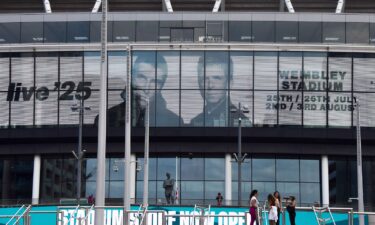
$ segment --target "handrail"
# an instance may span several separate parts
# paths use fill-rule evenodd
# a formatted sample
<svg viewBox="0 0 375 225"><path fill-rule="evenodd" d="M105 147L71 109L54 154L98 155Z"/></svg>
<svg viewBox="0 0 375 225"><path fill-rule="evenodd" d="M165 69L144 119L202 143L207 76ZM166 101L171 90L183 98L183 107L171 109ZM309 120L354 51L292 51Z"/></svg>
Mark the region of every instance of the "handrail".
<svg viewBox="0 0 375 225"><path fill-rule="evenodd" d="M16 214L18 214L20 210L22 210L25 206L26 205L22 205L16 212L9 220L6 224L6 225L10 224L11 221L17 216L19 216Z"/></svg>
<svg viewBox="0 0 375 225"><path fill-rule="evenodd" d="M89 209L86 214L86 215L83 220L86 221L88 217L89 215L89 214L94 207L96 205L93 204ZM87 225L87 224L85 221L85 225Z"/></svg>
<svg viewBox="0 0 375 225"><path fill-rule="evenodd" d="M30 212L31 206L32 205L29 205L22 214L18 216L18 219L12 224L14 225L18 223L18 222L21 218L22 217L23 217L26 212L27 214L29 210Z"/></svg>

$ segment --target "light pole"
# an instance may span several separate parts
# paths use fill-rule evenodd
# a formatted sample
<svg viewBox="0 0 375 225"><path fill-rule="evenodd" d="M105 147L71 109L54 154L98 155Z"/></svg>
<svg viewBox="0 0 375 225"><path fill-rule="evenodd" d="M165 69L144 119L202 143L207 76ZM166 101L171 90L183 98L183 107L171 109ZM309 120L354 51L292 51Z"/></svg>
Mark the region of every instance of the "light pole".
<svg viewBox="0 0 375 225"><path fill-rule="evenodd" d="M82 161L84 157L85 150L82 150L82 135L83 119L83 115L86 110L92 110L88 107L83 106L83 100L84 96L82 91L81 96L77 95L76 94L76 99L79 98L79 106L78 104L74 104L70 109L74 112L79 112L79 129L78 138L79 138L78 142L78 146L77 153L75 151L71 151L77 160L77 204L80 204L81 193L82 173Z"/></svg>
<svg viewBox="0 0 375 225"><path fill-rule="evenodd" d="M143 204L146 208L148 205L148 191L149 171L149 98L148 100L147 98L146 103L145 119L144 122L145 130L144 157L144 174L143 193ZM147 220L147 213L146 215L146 222Z"/></svg>
<svg viewBox="0 0 375 225"><path fill-rule="evenodd" d="M242 175L242 171L241 167L247 155L246 152L243 156L242 153L242 145L241 147L242 141L242 119L241 117L243 113L248 113L249 111L247 108L243 107L242 106L240 101L238 104L238 108L236 109L231 109L231 113L237 113L238 119L238 154L234 153L234 156L236 160L238 167L238 200L239 206L241 205L242 195L242 178L241 180Z"/></svg>
<svg viewBox="0 0 375 225"><path fill-rule="evenodd" d="M358 201L358 212L364 212L364 207L363 190L363 186L362 165L362 155L361 140L361 136L360 115L360 105L359 100L358 100L354 98L356 109L357 114L356 115L356 129L357 149L357 173ZM360 225L364 225L364 219L363 215L359 215L359 223Z"/></svg>

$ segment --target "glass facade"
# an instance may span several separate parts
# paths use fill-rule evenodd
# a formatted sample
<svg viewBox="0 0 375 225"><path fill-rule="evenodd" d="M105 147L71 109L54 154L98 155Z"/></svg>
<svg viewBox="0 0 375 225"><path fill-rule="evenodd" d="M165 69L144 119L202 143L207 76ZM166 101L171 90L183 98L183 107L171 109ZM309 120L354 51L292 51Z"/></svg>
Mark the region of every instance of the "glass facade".
<svg viewBox="0 0 375 225"><path fill-rule="evenodd" d="M360 22L356 21L352 22L348 17L347 22L319 21L247 21L215 20L187 21L183 20L175 21L157 21L159 20L140 21L132 20L108 21L108 42L114 42L223 42L252 42L259 43L263 42L292 43L337 43L360 44L374 44L374 24L367 21ZM22 22L16 21L12 22L0 23L0 44L11 43L75 43L100 42L100 21L55 21L33 22Z"/></svg>
<svg viewBox="0 0 375 225"><path fill-rule="evenodd" d="M226 127L237 126L235 111L240 103L250 111L242 115L244 126L258 126L349 127L353 126L354 97L363 102L361 126L374 127L373 111L375 104L372 97L375 93L374 82L372 75L375 71L372 66L375 61L375 54L311 52L209 51L134 51L132 55L132 100L133 114L132 122L134 127L143 127L145 111L145 98L150 100L150 126L155 127ZM0 96L2 107L1 127L16 126L30 127L49 126L70 126L78 123L78 114L72 114L71 106L83 97L85 106L91 107L90 113L85 114L84 123L96 125L98 112L100 56L99 52L50 52L48 53L16 53L0 55ZM108 53L108 123L110 127L119 127L124 125L124 92L126 73L126 52L114 51Z"/></svg>

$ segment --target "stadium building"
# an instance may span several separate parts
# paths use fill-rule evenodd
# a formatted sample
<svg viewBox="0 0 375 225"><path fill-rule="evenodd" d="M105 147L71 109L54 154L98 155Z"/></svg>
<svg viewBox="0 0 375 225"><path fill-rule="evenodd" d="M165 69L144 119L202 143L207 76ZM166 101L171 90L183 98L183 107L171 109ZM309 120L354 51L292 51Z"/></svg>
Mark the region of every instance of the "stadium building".
<svg viewBox="0 0 375 225"><path fill-rule="evenodd" d="M108 204L122 203L124 179L124 92L127 68L131 68L133 89L132 94L131 197L133 203L142 201L143 165L145 98L150 100L150 204L165 204L163 183L168 172L179 184L179 204L186 205L200 203L214 203L218 192L222 193L228 205L247 205L250 191L258 188L261 202L277 189L283 196L295 195L300 205L311 205L317 202L337 206L356 206L356 202L348 203L348 199L357 196L356 143L357 108L355 100L360 102L360 124L362 128L364 194L366 210L373 210L375 206L373 187L375 183L375 14L375 2L368 0L347 0L344 5L337 7L337 1L312 1L292 0L294 9L277 0L222 0L218 12L212 12L216 1L192 1L176 0L167 5L160 1L109 0L108 37L108 86L106 186L106 200ZM95 0L62 1L50 0L50 11L40 0L4 1L0 3L0 155L1 204L25 203L56 204L62 199L76 197L77 161L72 153L78 149L80 115L71 108L83 99L83 144L82 149L86 150L82 166L82 197L95 194L100 75L100 13L92 12ZM238 153L239 116L242 124L242 152L247 154L242 167L242 199L238 200L238 168L232 153Z"/></svg>

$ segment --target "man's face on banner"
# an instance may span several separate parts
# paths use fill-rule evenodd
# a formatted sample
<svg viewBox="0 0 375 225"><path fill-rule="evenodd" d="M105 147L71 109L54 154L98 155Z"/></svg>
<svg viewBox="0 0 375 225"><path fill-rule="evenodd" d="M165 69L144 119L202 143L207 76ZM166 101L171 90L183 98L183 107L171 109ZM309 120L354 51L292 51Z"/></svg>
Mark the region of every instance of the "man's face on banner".
<svg viewBox="0 0 375 225"><path fill-rule="evenodd" d="M159 92L161 88L162 88L164 80L163 81L163 76L158 75L158 79L155 78L155 66L156 65L148 63L142 62L137 65L137 74L134 74L133 86L135 89L134 91L135 97L138 103L141 108L145 108L146 104L146 100L149 99L150 102L155 100L155 87ZM162 74L162 73L161 69L158 69L158 74Z"/></svg>
<svg viewBox="0 0 375 225"><path fill-rule="evenodd" d="M199 83L202 96L204 96L204 82L205 84L206 91L205 94L205 99L207 104L215 104L220 102L226 95L228 82L227 77L226 66L222 63L210 63L206 65L206 73L205 80L203 79L203 75L199 77Z"/></svg>

